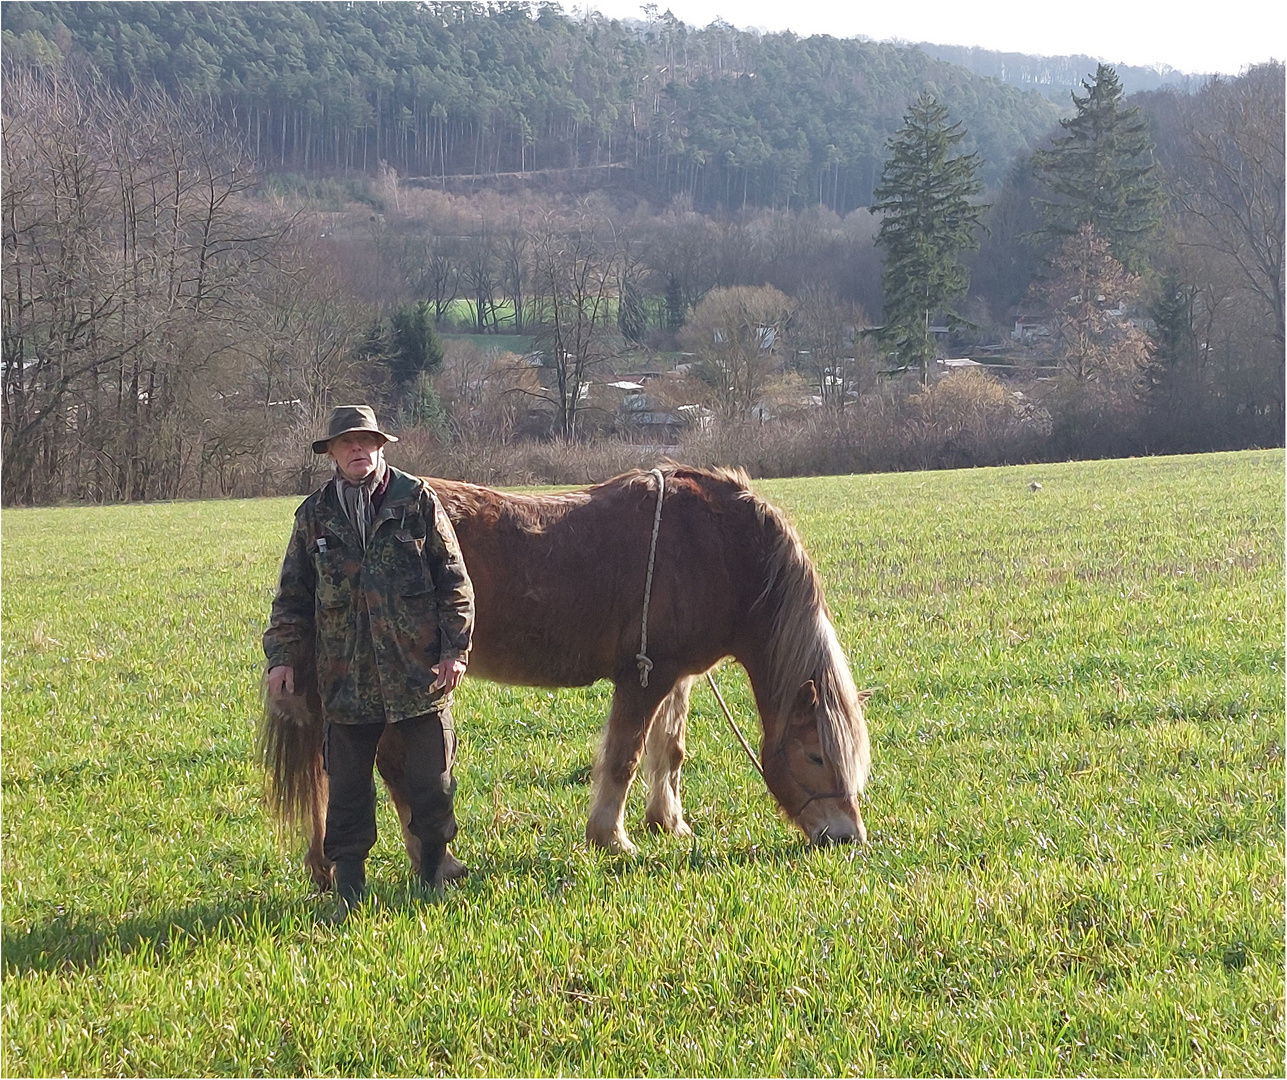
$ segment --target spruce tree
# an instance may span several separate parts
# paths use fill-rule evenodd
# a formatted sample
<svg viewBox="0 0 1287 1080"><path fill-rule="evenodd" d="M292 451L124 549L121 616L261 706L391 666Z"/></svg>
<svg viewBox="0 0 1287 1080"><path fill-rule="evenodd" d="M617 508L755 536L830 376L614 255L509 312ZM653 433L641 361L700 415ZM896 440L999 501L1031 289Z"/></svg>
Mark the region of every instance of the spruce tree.
<svg viewBox="0 0 1287 1080"><path fill-rule="evenodd" d="M1144 245L1159 223L1164 196L1156 171L1149 125L1137 108L1124 108L1122 87L1112 67L1101 63L1091 81L1082 80L1085 96L1071 95L1077 114L1060 122L1065 134L1054 139L1050 148L1034 154L1035 177L1050 195L1036 203L1042 224L1041 235L1053 250L1087 223L1110 242L1114 257L1134 273L1144 268Z"/></svg>
<svg viewBox="0 0 1287 1080"><path fill-rule="evenodd" d="M395 382L404 390L416 381L421 374L433 374L443 363L443 351L441 341L434 327L433 305L425 300L399 307L391 316L389 342L386 362Z"/></svg>
<svg viewBox="0 0 1287 1080"><path fill-rule="evenodd" d="M926 384L936 348L929 329L932 314L943 312L952 323L963 321L947 306L967 292L969 272L959 261L960 252L977 246L976 233L984 207L969 201L982 190L977 174L981 158L975 153L949 157L952 148L966 136L960 123L948 126L946 109L924 92L906 113L902 127L889 142L891 155L884 168L871 210L883 214L877 241L887 255L882 281L885 325L878 336L902 369L919 366Z"/></svg>

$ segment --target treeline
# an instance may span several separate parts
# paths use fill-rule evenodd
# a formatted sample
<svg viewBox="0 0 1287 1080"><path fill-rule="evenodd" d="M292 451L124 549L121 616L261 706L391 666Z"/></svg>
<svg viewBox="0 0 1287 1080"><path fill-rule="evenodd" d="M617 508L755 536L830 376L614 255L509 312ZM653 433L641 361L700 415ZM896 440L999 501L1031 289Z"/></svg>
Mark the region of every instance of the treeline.
<svg viewBox="0 0 1287 1080"><path fill-rule="evenodd" d="M1096 67L1098 60L1086 55L1045 56L972 47L918 42L916 47L937 59L966 68L978 75L996 79L1017 87L1035 89L1063 108L1070 94L1079 92L1081 80ZM1116 64L1114 68L1126 93L1133 94L1167 88L1189 91L1198 89L1207 76L1199 73L1185 73L1165 65L1143 66Z"/></svg>
<svg viewBox="0 0 1287 1080"><path fill-rule="evenodd" d="M684 427L673 457L744 464L760 474L917 467L1280 444L1283 437L1283 66L1272 63L1188 95L1166 92L1124 101L1111 68L1096 72L1067 122L980 200L970 176L944 176L959 195L953 251L967 253L970 285L948 265L942 300L902 304L890 268L901 262L906 282L928 281L879 231L916 203L916 132L942 140L942 163L959 170L969 132L928 93L904 117L880 171L883 216L811 207L704 216L683 196L658 213L643 199L460 196L405 185L391 169L365 184L369 202L326 210L265 182L245 133L231 126L217 103L176 98L157 86L122 93L56 59L4 71L0 222L3 242L3 499L8 506L71 499L106 501L303 490L318 474L307 443L339 400L370 399L402 433L403 464L493 482L582 481L656 451L627 449L654 422ZM997 346L1012 355L1008 382L986 372L941 375L935 354L985 356ZM659 371L625 416L620 375ZM1048 337L1031 346L1009 340L1015 313L1040 323ZM934 347L913 351L942 319L956 328ZM439 329L489 331L442 345ZM488 349L498 334L523 334L509 349ZM922 380L895 375L918 363ZM889 336L902 319L916 332Z"/></svg>
<svg viewBox="0 0 1287 1080"><path fill-rule="evenodd" d="M1192 95L1169 89L1123 98L1114 70L1101 64L1076 101L1077 112L1037 153L1020 159L992 201L980 249L971 261L974 311L988 322L1012 314L1029 316L1051 335L1033 351L1060 361L1075 393L1059 411L1054 432L1069 455L1192 451L1281 444L1284 436L1284 67L1272 61L1234 78L1213 78Z"/></svg>
<svg viewBox="0 0 1287 1080"><path fill-rule="evenodd" d="M125 501L230 492L248 476L307 466L307 458L270 462L273 440L292 428L302 437L320 423L334 398L350 387L343 374L363 325L362 315L315 254L299 218L265 213L246 198L259 179L245 144L208 110L178 103L161 90L138 90L129 97L55 74L6 74L3 87L3 299L0 347L3 369L3 494L6 504L72 500Z"/></svg>
<svg viewBox="0 0 1287 1080"><path fill-rule="evenodd" d="M263 166L283 171L374 173L382 161L402 175L430 180L599 167L661 202L685 193L699 209L822 205L842 214L870 203L890 136L909 100L927 88L963 122L985 163L984 181L1000 181L1007 163L1051 127L1058 110L1040 95L981 77L916 49L867 41L747 32L719 22L697 30L647 5L643 22L626 24L594 15L573 20L552 3L9 3L3 7L4 61L11 68L60 60L89 65L123 94L154 86L211 105L238 130Z"/></svg>

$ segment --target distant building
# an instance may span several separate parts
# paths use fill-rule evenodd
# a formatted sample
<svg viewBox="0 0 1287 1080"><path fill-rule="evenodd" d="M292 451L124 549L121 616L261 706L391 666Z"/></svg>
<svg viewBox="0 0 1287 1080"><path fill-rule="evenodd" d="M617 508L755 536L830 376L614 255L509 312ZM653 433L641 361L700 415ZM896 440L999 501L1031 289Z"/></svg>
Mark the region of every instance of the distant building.
<svg viewBox="0 0 1287 1080"><path fill-rule="evenodd" d="M1012 340L1022 343L1050 337L1049 317L1045 315L1017 313L1015 317L1014 327L1011 332Z"/></svg>

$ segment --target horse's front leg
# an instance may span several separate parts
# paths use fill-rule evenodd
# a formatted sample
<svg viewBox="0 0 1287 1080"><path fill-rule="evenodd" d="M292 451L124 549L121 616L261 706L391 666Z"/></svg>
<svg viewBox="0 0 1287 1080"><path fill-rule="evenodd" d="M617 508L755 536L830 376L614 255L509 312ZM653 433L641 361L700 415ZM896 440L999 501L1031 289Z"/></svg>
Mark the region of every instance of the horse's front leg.
<svg viewBox="0 0 1287 1080"><path fill-rule="evenodd" d="M638 674L633 666L617 680L606 728L592 771L592 798L586 829L589 844L619 853L634 854L637 850L624 830L624 809L627 795L643 751L646 736L659 704L673 686L677 673L672 665L657 663L650 674L649 687L640 687Z"/></svg>
<svg viewBox="0 0 1287 1080"><path fill-rule="evenodd" d="M684 820L679 791L681 765L685 756L686 729L689 709L689 696L695 677L682 677L657 709L646 738L644 772L648 792L645 822L649 829L681 836L690 836L693 832Z"/></svg>

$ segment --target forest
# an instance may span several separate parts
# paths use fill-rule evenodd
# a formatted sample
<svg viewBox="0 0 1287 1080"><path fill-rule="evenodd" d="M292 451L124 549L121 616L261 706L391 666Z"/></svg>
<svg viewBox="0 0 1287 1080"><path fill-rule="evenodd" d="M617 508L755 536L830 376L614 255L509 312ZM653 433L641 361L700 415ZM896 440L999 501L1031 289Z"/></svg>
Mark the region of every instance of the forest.
<svg viewBox="0 0 1287 1080"><path fill-rule="evenodd" d="M369 3L14 3L4 4L4 50L12 62L72 49L124 94L146 85L209 101L244 137L261 164L283 171L372 172L382 160L404 177L440 179L563 170L623 171L622 181L666 199L682 192L701 209L824 205L840 214L868 204L884 157L884 144L916 89L932 88L970 130L970 143L990 164L985 179L998 180L1006 162L1049 128L1059 112L1048 100L911 49L868 41L745 32L722 22L696 29L654 9L639 25L567 18L553 3Z"/></svg>
<svg viewBox="0 0 1287 1080"><path fill-rule="evenodd" d="M1274 62L1233 76L1127 95L1114 69L1099 63L1061 105L901 45L687 26L647 5L636 23L569 17L552 4L4 4L3 9L3 498L5 505L306 491L320 474L306 444L335 402L370 399L400 432L401 465L490 483L583 482L666 455L700 464L741 464L757 476L936 467L1280 445L1283 439L1283 65Z"/></svg>

